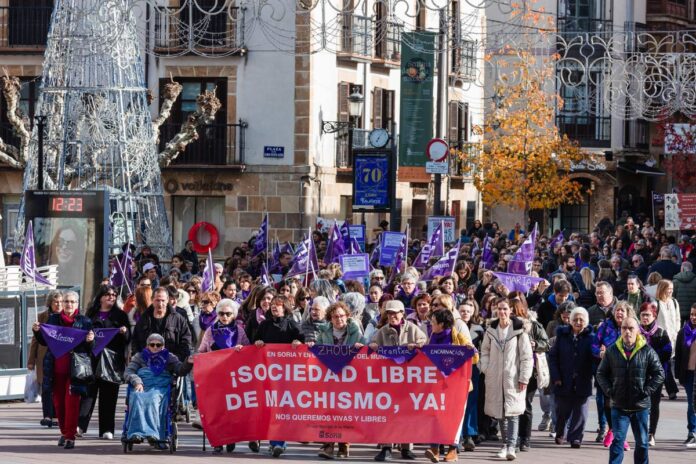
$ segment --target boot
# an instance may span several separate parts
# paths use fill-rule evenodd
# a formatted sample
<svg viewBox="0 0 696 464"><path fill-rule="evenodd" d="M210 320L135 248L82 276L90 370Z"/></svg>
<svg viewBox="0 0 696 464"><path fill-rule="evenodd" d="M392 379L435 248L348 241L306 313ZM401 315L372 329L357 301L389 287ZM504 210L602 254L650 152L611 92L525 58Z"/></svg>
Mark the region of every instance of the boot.
<svg viewBox="0 0 696 464"><path fill-rule="evenodd" d="M391 461L392 457L391 447L382 447L380 452L374 457L374 460L380 462L387 461Z"/></svg>
<svg viewBox="0 0 696 464"><path fill-rule="evenodd" d="M476 444L472 437L465 437L464 441L463 442L463 446L465 451L470 452L474 451L476 447Z"/></svg>
<svg viewBox="0 0 696 464"><path fill-rule="evenodd" d="M326 459L334 459L334 443L327 443L323 445L318 454L319 457Z"/></svg>
<svg viewBox="0 0 696 464"><path fill-rule="evenodd" d="M431 448L430 448L425 451L425 455L430 461L434 463L438 463L439 461L439 447L433 447Z"/></svg>
<svg viewBox="0 0 696 464"><path fill-rule="evenodd" d="M345 458L349 457L349 450L350 444L348 443L339 443L337 455L338 458Z"/></svg>
<svg viewBox="0 0 696 464"><path fill-rule="evenodd" d="M446 462L454 462L458 460L458 455L457 448L453 446L450 446L444 460Z"/></svg>

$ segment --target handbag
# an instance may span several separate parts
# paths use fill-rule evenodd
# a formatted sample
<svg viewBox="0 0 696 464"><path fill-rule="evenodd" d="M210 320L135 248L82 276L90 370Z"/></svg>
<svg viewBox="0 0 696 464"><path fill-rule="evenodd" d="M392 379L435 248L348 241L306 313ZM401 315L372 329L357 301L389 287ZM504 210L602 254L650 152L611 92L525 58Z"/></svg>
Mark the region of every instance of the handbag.
<svg viewBox="0 0 696 464"><path fill-rule="evenodd" d="M537 376L537 389L544 389L550 385L550 373L547 359L545 353L534 353L535 364Z"/></svg>
<svg viewBox="0 0 696 464"><path fill-rule="evenodd" d="M37 380L36 371L35 369L28 372L25 378L24 401L28 403L42 402L41 394L41 390Z"/></svg>
<svg viewBox="0 0 696 464"><path fill-rule="evenodd" d="M123 371L124 373L124 364L123 357L119 356L116 352L108 348L104 348L100 355L98 363L97 363L95 375L97 379L114 384L122 384L124 381Z"/></svg>
<svg viewBox="0 0 696 464"><path fill-rule="evenodd" d="M83 353L73 352L71 358L70 372L71 374L71 381L76 382L81 384L90 383L94 380L94 376L91 357L88 353Z"/></svg>

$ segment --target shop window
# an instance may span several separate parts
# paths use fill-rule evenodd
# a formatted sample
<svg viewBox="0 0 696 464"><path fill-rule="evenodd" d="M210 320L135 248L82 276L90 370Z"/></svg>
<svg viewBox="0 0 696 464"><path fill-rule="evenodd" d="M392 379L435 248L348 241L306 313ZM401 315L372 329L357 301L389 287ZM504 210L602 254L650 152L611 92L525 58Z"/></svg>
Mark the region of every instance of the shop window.
<svg viewBox="0 0 696 464"><path fill-rule="evenodd" d="M192 226L198 222L203 221L211 223L216 227L219 237L219 244L216 250L212 250L214 255L218 255L223 252L225 239L225 198L221 196L220 197L192 196L173 196L173 213L172 240L175 252L182 250L188 237L188 233ZM198 239L199 242L204 244L209 242L210 238L204 230L200 228Z"/></svg>
<svg viewBox="0 0 696 464"><path fill-rule="evenodd" d="M561 205L561 230L565 230L569 233L575 232L588 233L589 231L589 203L590 199L587 193L583 191L583 202L579 204L567 205Z"/></svg>

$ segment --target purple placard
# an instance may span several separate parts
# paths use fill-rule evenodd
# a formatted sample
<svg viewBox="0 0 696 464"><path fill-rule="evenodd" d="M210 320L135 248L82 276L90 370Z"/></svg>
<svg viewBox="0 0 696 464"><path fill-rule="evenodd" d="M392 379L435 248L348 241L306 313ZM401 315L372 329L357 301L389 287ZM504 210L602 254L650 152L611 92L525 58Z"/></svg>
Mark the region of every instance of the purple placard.
<svg viewBox="0 0 696 464"><path fill-rule="evenodd" d="M529 291L532 286L540 282L544 279L527 275L514 274L498 272L492 273L507 287L509 291L517 291L525 293Z"/></svg>
<svg viewBox="0 0 696 464"><path fill-rule="evenodd" d="M350 255L344 254L339 257L339 261L343 272L343 280L360 279L369 275L370 270L369 255L364 253Z"/></svg>

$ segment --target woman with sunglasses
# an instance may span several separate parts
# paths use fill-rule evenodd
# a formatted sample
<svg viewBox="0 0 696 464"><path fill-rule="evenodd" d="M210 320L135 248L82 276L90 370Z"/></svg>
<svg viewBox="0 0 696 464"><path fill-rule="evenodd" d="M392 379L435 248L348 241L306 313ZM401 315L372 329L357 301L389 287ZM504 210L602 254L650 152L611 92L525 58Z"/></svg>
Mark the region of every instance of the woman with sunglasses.
<svg viewBox="0 0 696 464"><path fill-rule="evenodd" d="M307 287L302 287L298 289L293 297L291 297L291 301L294 300L294 312L300 312L302 321L306 321L309 320L312 301L311 292Z"/></svg>
<svg viewBox="0 0 696 464"><path fill-rule="evenodd" d="M198 346L201 343L203 335L208 328L216 321L217 315L215 308L220 300L220 295L216 292L210 291L202 294L201 297L199 306L200 312L198 319L198 325L200 328L200 334L198 338Z"/></svg>
<svg viewBox="0 0 696 464"><path fill-rule="evenodd" d="M97 356L94 362L95 381L87 387L87 396L82 398L78 426L81 434L86 433L97 401L99 395L99 437L112 441L115 428L115 415L120 383L124 373L127 349L130 339L130 322L127 315L122 311L117 302L117 288L108 284L100 287L86 313L94 328L119 329L116 335Z"/></svg>
<svg viewBox="0 0 696 464"><path fill-rule="evenodd" d="M208 352L233 348L238 351L244 346L249 345L250 343L245 333L243 323L237 319L239 304L231 299L222 299L217 305L215 309L217 316L216 321L204 331L199 349L199 353L204 353ZM227 453L231 453L235 448L235 443L225 445ZM218 446L214 448L214 453L219 454L223 451L223 446Z"/></svg>

